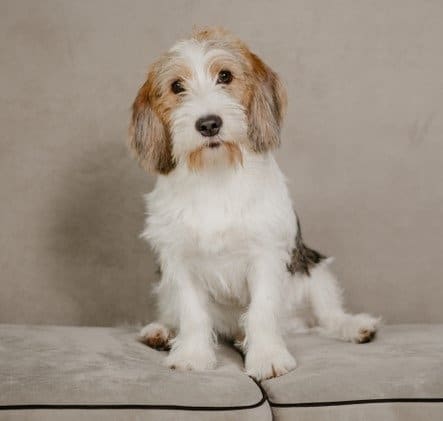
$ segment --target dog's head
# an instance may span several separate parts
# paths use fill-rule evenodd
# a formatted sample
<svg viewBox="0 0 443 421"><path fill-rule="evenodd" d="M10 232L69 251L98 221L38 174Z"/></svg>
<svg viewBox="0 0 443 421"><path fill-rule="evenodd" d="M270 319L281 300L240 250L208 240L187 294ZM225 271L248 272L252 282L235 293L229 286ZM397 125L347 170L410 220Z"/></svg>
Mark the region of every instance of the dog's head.
<svg viewBox="0 0 443 421"><path fill-rule="evenodd" d="M130 144L144 169L166 175L181 162L195 170L214 164L226 164L235 165L242 162L242 149L260 153L275 148L280 144L280 128L286 103L286 95L278 76L258 57L247 48L245 44L228 32L219 28L210 28L196 31L191 38L178 43L151 66L147 79L140 89L134 102L130 132Z"/></svg>

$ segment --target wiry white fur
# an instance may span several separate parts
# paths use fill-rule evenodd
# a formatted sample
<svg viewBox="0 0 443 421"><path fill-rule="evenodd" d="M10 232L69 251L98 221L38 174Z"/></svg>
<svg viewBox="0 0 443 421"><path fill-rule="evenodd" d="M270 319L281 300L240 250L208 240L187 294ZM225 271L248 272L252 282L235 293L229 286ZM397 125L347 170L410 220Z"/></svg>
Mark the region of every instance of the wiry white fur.
<svg viewBox="0 0 443 421"><path fill-rule="evenodd" d="M296 364L283 339L286 332L294 328L306 328L316 321L326 334L346 340L359 341L365 330L375 331L377 320L367 315L351 316L343 311L340 291L326 261L313 268L310 276L289 273L286 266L294 249L297 228L296 219L284 177L271 153L258 154L249 151L238 141L246 136L247 127L245 109L219 87L206 71L209 58L200 46L191 42L179 44L176 48L188 61L194 75L187 82L188 91L185 101L173 112L173 151L178 161L177 168L166 176L159 176L155 188L147 197L148 215L143 237L149 241L157 253L162 273L161 280L157 288L159 313L157 321L177 332L165 364L172 367L186 369L212 369L216 363L214 348L217 335L234 338L244 334L243 348L246 354L245 363L247 373L259 380L283 374L293 369ZM210 165L198 172L188 169L185 156L205 140L195 129L194 125L199 116L216 113L224 119L220 138L239 142L243 156L243 166ZM221 151L216 149L210 151L216 163ZM143 335L149 334L150 330L145 328ZM308 313L311 323L304 320Z"/></svg>

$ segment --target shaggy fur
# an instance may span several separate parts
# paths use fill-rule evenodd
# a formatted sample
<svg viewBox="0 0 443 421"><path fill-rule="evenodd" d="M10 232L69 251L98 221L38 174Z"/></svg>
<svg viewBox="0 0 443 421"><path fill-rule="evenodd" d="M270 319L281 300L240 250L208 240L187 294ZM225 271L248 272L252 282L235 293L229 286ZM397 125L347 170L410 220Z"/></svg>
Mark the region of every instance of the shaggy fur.
<svg viewBox="0 0 443 421"><path fill-rule="evenodd" d="M366 314L350 315L343 310L341 292L334 277L328 268L330 260L304 245L285 181L272 153L280 143L280 129L286 104L286 94L278 76L242 42L222 29L211 28L198 31L189 39L179 42L153 65L134 102L130 134L130 146L144 169L159 174L154 190L146 197L148 216L142 236L149 241L157 255L161 271L161 279L156 289L158 300L158 319L144 328L140 334L142 340L152 347L171 349L165 363L172 368L202 370L214 368L216 364L214 349L218 335L236 342L244 353L247 373L259 380L281 375L295 368L296 362L287 349L284 338L287 331L310 327L314 322L323 334L358 343L371 340L375 333L378 320ZM196 120L208 115L219 116L223 122L217 135L206 137L196 127Z"/></svg>

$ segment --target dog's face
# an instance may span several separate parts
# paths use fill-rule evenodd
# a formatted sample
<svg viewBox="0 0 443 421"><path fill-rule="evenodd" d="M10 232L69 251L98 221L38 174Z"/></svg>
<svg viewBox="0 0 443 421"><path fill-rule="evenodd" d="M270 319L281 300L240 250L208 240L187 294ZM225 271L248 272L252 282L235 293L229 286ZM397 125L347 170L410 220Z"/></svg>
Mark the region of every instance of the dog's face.
<svg viewBox="0 0 443 421"><path fill-rule="evenodd" d="M248 149L259 154L278 146L280 141L280 127L286 102L286 95L277 75L239 40L223 29L205 29L197 32L189 39L178 43L152 65L145 83L140 89L133 105L133 112L130 130L130 145L145 169L163 174L169 173L181 162L195 171L211 165L235 165L242 162L242 150Z"/></svg>

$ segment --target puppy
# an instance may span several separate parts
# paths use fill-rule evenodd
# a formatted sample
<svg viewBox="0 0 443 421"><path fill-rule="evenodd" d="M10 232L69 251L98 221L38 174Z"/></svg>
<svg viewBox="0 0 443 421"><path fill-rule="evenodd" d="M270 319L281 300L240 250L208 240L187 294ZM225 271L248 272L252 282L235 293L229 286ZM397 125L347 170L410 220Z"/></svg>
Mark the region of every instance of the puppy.
<svg viewBox="0 0 443 421"><path fill-rule="evenodd" d="M280 145L280 131L286 103L286 93L277 75L241 41L221 28L209 28L197 31L188 39L179 42L152 65L146 81L140 89L133 105L129 144L143 168L158 175L154 190L146 197L148 216L142 236L149 241L157 255L162 277L156 289L158 300L158 320L142 329L140 338L151 347L171 350L165 361L170 368L197 370L213 369L216 365L215 344L218 336L234 341L244 354L246 373L258 380L279 376L295 368L296 362L286 347L284 338L288 331L311 327L315 323L324 335L358 343L370 341L375 335L378 319L365 314L352 315L344 312L340 288L328 267L330 259L304 245L298 220L293 208L284 177L271 153Z"/></svg>

